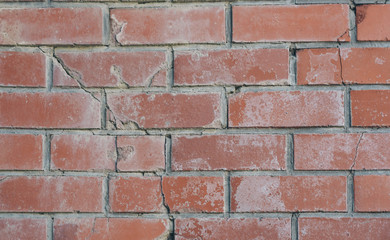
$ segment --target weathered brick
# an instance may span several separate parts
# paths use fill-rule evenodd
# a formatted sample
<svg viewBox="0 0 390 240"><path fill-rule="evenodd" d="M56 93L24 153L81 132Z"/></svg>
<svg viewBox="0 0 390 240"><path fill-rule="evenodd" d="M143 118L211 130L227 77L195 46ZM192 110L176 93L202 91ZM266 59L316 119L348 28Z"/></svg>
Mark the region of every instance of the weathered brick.
<svg viewBox="0 0 390 240"><path fill-rule="evenodd" d="M99 8L15 8L11 9L0 9L0 19L2 19L2 23L0 26L0 31L2 34L0 37L0 45L60 45L83 44L101 44L103 39L103 23L102 10Z"/></svg>
<svg viewBox="0 0 390 240"><path fill-rule="evenodd" d="M110 180L109 186L110 202L111 212L163 212L164 208L163 204L163 200L161 190L161 181L160 177L117 177Z"/></svg>
<svg viewBox="0 0 390 240"><path fill-rule="evenodd" d="M83 240L87 239L102 240L111 239L120 240L135 239L139 240L160 239L167 239L169 232L169 219L142 219L120 218L60 218L62 219L54 218L54 240Z"/></svg>
<svg viewBox="0 0 390 240"><path fill-rule="evenodd" d="M233 6L233 42L263 42L286 41L300 42L313 41L350 41L349 33L348 16L349 9L348 5L338 4L320 5L310 5L274 6Z"/></svg>
<svg viewBox="0 0 390 240"><path fill-rule="evenodd" d="M390 211L390 197L389 199L390 191L390 176L380 175L368 175L364 176L354 176L354 200L355 198L354 210L358 212L375 212Z"/></svg>
<svg viewBox="0 0 390 240"><path fill-rule="evenodd" d="M389 230L390 226L390 219L382 218L299 218L299 239L304 240L329 239L336 240L346 240L369 239L386 239L390 238L390 234Z"/></svg>
<svg viewBox="0 0 390 240"><path fill-rule="evenodd" d="M225 11L223 6L202 7L168 8L143 8L121 9L112 9L110 13L112 33L116 41L121 45L146 44L186 43L218 43L225 42Z"/></svg>
<svg viewBox="0 0 390 240"><path fill-rule="evenodd" d="M288 49L238 49L236 50L206 50L186 52L185 51L175 54L174 69L175 70L174 79L175 85L285 85L289 83L288 76L289 62Z"/></svg>
<svg viewBox="0 0 390 240"><path fill-rule="evenodd" d="M150 51L146 52L89 52L55 53L65 67L72 72L73 76L78 78L76 80L69 77L63 68L58 64L54 64L53 83L54 86L78 86L77 80L84 86L89 87L137 87L160 86L165 86L167 81L166 76L167 67L165 52Z"/></svg>
<svg viewBox="0 0 390 240"><path fill-rule="evenodd" d="M0 127L27 128L100 128L100 104L97 100L92 98L89 94L79 93L50 93L46 92L32 93L6 93L0 93L0 112L8 114L0 114Z"/></svg>
<svg viewBox="0 0 390 240"><path fill-rule="evenodd" d="M43 87L46 85L45 68L45 56L40 53L11 52L0 52L0 86L10 86L33 87Z"/></svg>
<svg viewBox="0 0 390 240"><path fill-rule="evenodd" d="M361 90L357 91L350 91L351 101L351 116L352 126L390 126L390 90Z"/></svg>
<svg viewBox="0 0 390 240"><path fill-rule="evenodd" d="M165 202L169 207L171 212L222 212L224 207L224 196L223 177L212 177L180 176L176 177L170 176L163 178L162 187L165 198Z"/></svg>
<svg viewBox="0 0 390 240"><path fill-rule="evenodd" d="M277 91L273 92L244 92L236 94L229 98L229 127L297 127L320 126L342 126L344 123L344 94L340 91L288 91L286 92Z"/></svg>
<svg viewBox="0 0 390 240"><path fill-rule="evenodd" d="M220 107L221 101L220 94L214 93L178 94L167 93L155 94L139 94L113 93L107 95L107 103L111 110L110 115L111 121L115 121L119 128L148 128L217 128L221 127L221 112Z"/></svg>
<svg viewBox="0 0 390 240"><path fill-rule="evenodd" d="M390 20L390 6L388 5L376 4L378 5L360 5L356 6L356 14L357 36L357 41L389 41L390 37L390 30L388 27L388 23Z"/></svg>
<svg viewBox="0 0 390 240"><path fill-rule="evenodd" d="M110 136L80 135L56 135L52 137L51 146L51 169L53 169L83 171L96 170L115 170L116 153L115 138Z"/></svg>
<svg viewBox="0 0 390 240"><path fill-rule="evenodd" d="M231 177L231 184L232 191L231 198L231 208L233 212L269 212L322 211L346 211L346 177L342 176L282 176L278 177L268 176L243 176L241 177Z"/></svg>
<svg viewBox="0 0 390 240"><path fill-rule="evenodd" d="M263 218L259 220L258 218L233 219L211 218L202 218L198 219L192 218L178 218L175 222L175 232L177 235L176 239L180 240L189 239L222 239L229 240L244 239L248 240L263 239L290 239L291 233L291 224L290 219L284 218Z"/></svg>
<svg viewBox="0 0 390 240"><path fill-rule="evenodd" d="M8 134L0 134L0 169L5 170L42 170L42 160L43 156L42 147L43 139L41 135L34 135L22 134L18 135Z"/></svg>
<svg viewBox="0 0 390 240"><path fill-rule="evenodd" d="M42 239L46 239L46 219L28 218L0 218L0 235L2 240L21 240Z"/></svg>
<svg viewBox="0 0 390 240"><path fill-rule="evenodd" d="M165 138L160 136L139 136L135 137L123 136L118 136L117 142L118 154L118 158L117 167L118 171L160 171L165 169Z"/></svg>
<svg viewBox="0 0 390 240"><path fill-rule="evenodd" d="M187 171L192 170L277 170L285 169L286 153L286 139L284 136L272 135L215 135L211 136L176 136L172 138L172 170L177 171L183 170Z"/></svg>
<svg viewBox="0 0 390 240"><path fill-rule="evenodd" d="M60 176L56 177L48 176L35 176L31 177L25 176L5 176L0 179L0 212L85 212L101 212L102 208L102 178L98 177L72 177Z"/></svg>

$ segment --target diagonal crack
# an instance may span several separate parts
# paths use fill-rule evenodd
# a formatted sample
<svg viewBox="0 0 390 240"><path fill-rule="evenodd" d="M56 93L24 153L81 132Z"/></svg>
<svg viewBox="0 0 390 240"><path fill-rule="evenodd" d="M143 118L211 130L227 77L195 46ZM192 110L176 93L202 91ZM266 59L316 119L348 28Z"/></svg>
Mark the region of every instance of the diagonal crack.
<svg viewBox="0 0 390 240"><path fill-rule="evenodd" d="M86 240L90 240L95 232L96 216L93 221L93 225L90 233L86 239Z"/></svg>
<svg viewBox="0 0 390 240"><path fill-rule="evenodd" d="M165 70L167 71L169 69L168 64L169 63L165 62L161 64L151 75L151 76L147 78L145 82L146 82L146 87L151 87L151 86L153 83L153 81L158 75L161 71Z"/></svg>
<svg viewBox="0 0 390 240"><path fill-rule="evenodd" d="M353 169L356 163L356 159L358 154L358 149L361 141L363 137L364 133L361 133L361 134L358 141L357 145L355 149L355 153L353 161L353 163L350 168L350 170L354 170Z"/></svg>

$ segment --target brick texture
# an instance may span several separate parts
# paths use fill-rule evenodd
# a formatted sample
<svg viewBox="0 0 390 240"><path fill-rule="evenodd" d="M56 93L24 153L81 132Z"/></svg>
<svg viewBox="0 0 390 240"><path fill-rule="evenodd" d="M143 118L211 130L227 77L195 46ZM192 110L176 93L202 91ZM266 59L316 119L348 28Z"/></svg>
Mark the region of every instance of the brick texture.
<svg viewBox="0 0 390 240"><path fill-rule="evenodd" d="M39 239L46 239L46 220L44 219L29 218L25 219L15 218L0 218L0 235L3 240L12 240L16 239L20 240Z"/></svg>

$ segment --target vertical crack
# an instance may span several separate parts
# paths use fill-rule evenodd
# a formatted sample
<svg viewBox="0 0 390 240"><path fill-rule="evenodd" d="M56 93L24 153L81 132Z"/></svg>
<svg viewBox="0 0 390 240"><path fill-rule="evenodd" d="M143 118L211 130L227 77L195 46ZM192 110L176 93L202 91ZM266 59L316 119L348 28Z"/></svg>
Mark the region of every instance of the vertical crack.
<svg viewBox="0 0 390 240"><path fill-rule="evenodd" d="M340 77L343 85L345 85L345 82L343 76L343 68L341 54L341 50L339 46L338 49L338 55L339 59L340 71Z"/></svg>
<svg viewBox="0 0 390 240"><path fill-rule="evenodd" d="M90 233L86 239L86 240L90 240L95 232L96 216L93 221L93 225Z"/></svg>
<svg viewBox="0 0 390 240"><path fill-rule="evenodd" d="M166 210L167 214L170 214L170 209L167 203L166 202L165 195L163 189L163 178L164 177L160 176L160 189L162 197L162 204L163 206Z"/></svg>
<svg viewBox="0 0 390 240"><path fill-rule="evenodd" d="M358 154L358 149L361 141L363 137L364 133L361 133L361 134L358 141L357 145L355 149L355 154L354 156L353 163L350 168L351 172L352 171L356 163L356 159Z"/></svg>

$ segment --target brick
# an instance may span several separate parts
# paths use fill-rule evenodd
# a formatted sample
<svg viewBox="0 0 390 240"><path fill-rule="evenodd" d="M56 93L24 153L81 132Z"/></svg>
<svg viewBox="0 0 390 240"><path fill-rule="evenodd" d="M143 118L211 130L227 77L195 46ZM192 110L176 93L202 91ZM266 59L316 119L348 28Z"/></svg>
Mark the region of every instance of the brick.
<svg viewBox="0 0 390 240"><path fill-rule="evenodd" d="M0 10L0 16L2 23L0 30L3 34L0 37L0 45L61 45L84 44L101 44L103 39L103 23L102 10L98 8L18 8L12 9L4 9Z"/></svg>
<svg viewBox="0 0 390 240"><path fill-rule="evenodd" d="M318 4L320 5L290 6L233 6L233 42L266 42L289 41L297 42L316 41L349 41L349 20L348 15L349 9L348 5L340 4L334 4L326 5Z"/></svg>
<svg viewBox="0 0 390 240"><path fill-rule="evenodd" d="M352 126L390 126L390 90L361 90L359 91L350 91L351 101L351 122Z"/></svg>
<svg viewBox="0 0 390 240"><path fill-rule="evenodd" d="M184 85L188 86L195 85L285 85L289 83L288 76L289 62L288 49L238 49L236 50L215 50L211 51L207 50L195 51L187 51L179 52L175 55L174 66L175 71L174 78L175 85Z"/></svg>
<svg viewBox="0 0 390 240"><path fill-rule="evenodd" d="M99 170L115 170L116 155L115 138L110 136L78 135L56 135L52 137L51 146L51 169L82 171Z"/></svg>
<svg viewBox="0 0 390 240"><path fill-rule="evenodd" d="M293 91L281 92L276 91L274 92L244 92L236 94L229 98L229 127L297 127L320 126L342 126L344 123L344 93L340 91Z"/></svg>
<svg viewBox="0 0 390 240"><path fill-rule="evenodd" d="M324 239L341 240L371 239L386 239L390 238L390 233L388 230L390 227L390 219L382 218L299 218L299 239L306 240Z"/></svg>
<svg viewBox="0 0 390 240"><path fill-rule="evenodd" d="M286 153L286 140L285 136L271 135L254 135L224 135L202 136L174 136L172 139L172 170L176 171L185 170L183 171L198 170L280 170L285 169Z"/></svg>
<svg viewBox="0 0 390 240"><path fill-rule="evenodd" d="M144 8L122 9L112 9L110 13L112 33L117 43L121 45L152 44L183 43L220 43L225 42L225 11L223 6L208 7L204 7L164 8Z"/></svg>
<svg viewBox="0 0 390 240"><path fill-rule="evenodd" d="M263 239L290 239L291 233L291 224L290 219L284 218L277 219L275 218L264 218L260 219L256 218L236 219L208 218L202 218L198 219L192 218L179 218L175 220L175 231L177 240L192 239L223 239L227 240L244 239L248 240Z"/></svg>
<svg viewBox="0 0 390 240"><path fill-rule="evenodd" d="M161 136L140 136L134 137L122 136L118 136L117 143L118 154L118 158L117 167L118 171L161 171L165 169L165 138Z"/></svg>
<svg viewBox="0 0 390 240"><path fill-rule="evenodd" d="M49 176L36 176L32 177L24 176L5 176L0 181L0 212L85 212L101 212L102 208L102 178L96 177L73 177L59 176L55 177Z"/></svg>
<svg viewBox="0 0 390 240"><path fill-rule="evenodd" d="M42 239L46 239L46 219L26 218L25 219L19 218L0 218L0 235L2 240L15 240L15 239L19 240Z"/></svg>
<svg viewBox="0 0 390 240"><path fill-rule="evenodd" d="M379 134L363 133L365 134L326 134L320 135L300 134L294 136L294 159L295 169L302 170L344 170L353 169L357 170L376 169L390 169L390 150L388 147L390 143L390 134L383 133Z"/></svg>
<svg viewBox="0 0 390 240"><path fill-rule="evenodd" d="M340 57L339 49L335 48L322 48L320 49L304 49L297 51L297 83L300 85L327 85L342 84L341 68ZM343 70L349 66L343 65Z"/></svg>
<svg viewBox="0 0 390 240"><path fill-rule="evenodd" d="M387 23L390 21L390 5L375 4L377 5L360 5L356 6L356 14L357 36L357 41L389 41L390 37L390 30Z"/></svg>
<svg viewBox="0 0 390 240"><path fill-rule="evenodd" d="M163 200L161 190L161 181L160 177L117 177L110 180L109 187L110 200L111 212L163 212L164 208L163 204Z"/></svg>
<svg viewBox="0 0 390 240"><path fill-rule="evenodd" d="M102 240L111 239L120 240L135 239L139 240L160 239L167 239L169 232L169 219L142 219L120 218L56 218L54 221L54 240L82 240L87 239Z"/></svg>
<svg viewBox="0 0 390 240"><path fill-rule="evenodd" d="M0 134L0 169L5 170L42 170L42 147L43 139L41 135L35 135L23 134L19 135L5 134Z"/></svg>
<svg viewBox="0 0 390 240"><path fill-rule="evenodd" d="M7 112L0 116L0 127L27 128L100 128L100 104L97 100L92 98L89 94L79 93L50 93L46 92L32 93L6 93L0 93L0 112Z"/></svg>
<svg viewBox="0 0 390 240"><path fill-rule="evenodd" d="M116 120L117 127L124 128L135 128L131 125L135 125L141 128L217 128L221 127L221 112L220 108L221 100L220 94L214 93L178 94L167 93L155 94L144 94L146 93L136 94L115 93L107 95L107 103L111 110L111 121Z"/></svg>
<svg viewBox="0 0 390 240"><path fill-rule="evenodd" d="M160 86L165 86L167 81L166 76L167 66L165 52L149 51L147 52L83 52L61 53L56 53L56 55L68 69L70 69L72 72L84 86L89 87L137 87ZM53 86L78 86L77 81L69 77L59 64L56 64L54 68Z"/></svg>
<svg viewBox="0 0 390 240"><path fill-rule="evenodd" d="M173 177L164 177L162 183L163 191L165 198L165 202L168 206L171 212L206 212L210 213L215 212L222 212L224 208L224 196L223 177L212 177L180 176L176 177L172 176Z"/></svg>
<svg viewBox="0 0 390 240"><path fill-rule="evenodd" d="M298 211L302 212L309 211L335 211L339 212L346 211L346 177L342 176L282 176L278 177L266 176L241 176L241 177L231 177L231 208L233 212L293 212Z"/></svg>
<svg viewBox="0 0 390 240"><path fill-rule="evenodd" d="M390 197L389 199L390 191L390 176L380 175L376 176L372 175L368 175L364 176L354 176L354 200L355 198L354 210L358 212L375 212L390 211Z"/></svg>
<svg viewBox="0 0 390 240"><path fill-rule="evenodd" d="M33 87L45 87L46 83L45 70L45 56L40 53L9 52L0 52L0 86L10 86Z"/></svg>

